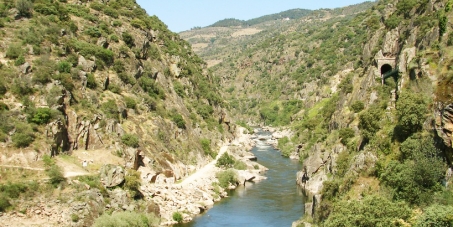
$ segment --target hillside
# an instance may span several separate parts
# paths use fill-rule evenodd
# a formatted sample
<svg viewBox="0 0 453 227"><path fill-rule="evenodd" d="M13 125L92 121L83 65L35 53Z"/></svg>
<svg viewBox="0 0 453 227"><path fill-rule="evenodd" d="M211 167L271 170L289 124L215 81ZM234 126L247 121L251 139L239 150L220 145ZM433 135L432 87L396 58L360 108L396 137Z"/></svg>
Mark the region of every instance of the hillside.
<svg viewBox="0 0 453 227"><path fill-rule="evenodd" d="M0 161L0 212L8 211L8 215L0 215L2 224L17 226L25 216L39 219L46 209L38 204L46 204L48 212L60 211L50 218L46 226L91 226L95 218L105 212L109 213L126 210L149 213L152 207L165 207L143 194L139 186L160 181L178 181L214 159L220 146L235 136L235 126L231 123L218 90L218 81L206 68L206 64L192 50L189 43L181 39L156 17L147 15L145 11L132 0L91 1L9 0L0 2L0 144L1 148ZM157 215L168 221L172 210L153 211ZM80 178L73 178L80 175L87 175Z"/></svg>
<svg viewBox="0 0 453 227"><path fill-rule="evenodd" d="M300 159L305 169L298 173L297 181L310 196L310 202L306 204L306 214L300 224L327 226L423 226L429 219L441 226L449 226L452 219L446 214L452 210L453 193L447 185L451 184L450 171L453 152L451 145L453 88L450 65L453 34L448 22L452 20L451 2L446 0L429 1L405 0L394 1L382 0L362 8L349 7L347 13L336 13L343 9L325 9L314 11L309 15L296 20L264 23L246 28L208 28L186 32L181 34L208 63L210 71L221 80L222 94L227 101L234 118L253 124L279 126L290 128L294 135L279 140L279 148L289 157ZM247 34L240 36L231 35L242 31Z"/></svg>

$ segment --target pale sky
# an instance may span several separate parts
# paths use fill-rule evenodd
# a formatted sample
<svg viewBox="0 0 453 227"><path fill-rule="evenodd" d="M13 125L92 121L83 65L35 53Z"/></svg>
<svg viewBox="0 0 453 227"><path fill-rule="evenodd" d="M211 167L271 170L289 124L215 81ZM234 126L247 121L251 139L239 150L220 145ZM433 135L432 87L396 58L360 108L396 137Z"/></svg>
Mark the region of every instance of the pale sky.
<svg viewBox="0 0 453 227"><path fill-rule="evenodd" d="M139 5L146 10L149 15L155 15L168 26L171 31L176 32L185 31L197 26L204 27L212 24L220 20L228 18L234 18L242 20L247 20L296 8L313 10L323 8L336 8L364 2L367 0L220 0L159 0L155 1L147 0L135 0Z"/></svg>

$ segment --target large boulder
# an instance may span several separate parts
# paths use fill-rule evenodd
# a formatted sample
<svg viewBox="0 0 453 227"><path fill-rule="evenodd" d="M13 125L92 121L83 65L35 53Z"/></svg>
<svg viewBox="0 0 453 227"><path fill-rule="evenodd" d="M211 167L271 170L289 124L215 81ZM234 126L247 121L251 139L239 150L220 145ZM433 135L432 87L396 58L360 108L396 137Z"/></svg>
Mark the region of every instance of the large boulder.
<svg viewBox="0 0 453 227"><path fill-rule="evenodd" d="M124 169L120 166L112 165L113 164L108 164L106 165L105 165L101 168L100 173L101 183L106 187L114 187L120 185L125 179Z"/></svg>

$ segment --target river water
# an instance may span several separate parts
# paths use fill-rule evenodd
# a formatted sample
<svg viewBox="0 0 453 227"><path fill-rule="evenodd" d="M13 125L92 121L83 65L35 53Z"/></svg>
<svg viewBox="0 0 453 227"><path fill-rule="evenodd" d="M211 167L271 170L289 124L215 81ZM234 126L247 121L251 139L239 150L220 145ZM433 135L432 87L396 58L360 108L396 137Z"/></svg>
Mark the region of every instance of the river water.
<svg viewBox="0 0 453 227"><path fill-rule="evenodd" d="M296 185L296 173L301 167L299 162L282 157L280 152L274 149L263 140L257 140L257 145L251 150L258 159L259 163L270 169L266 173L267 179L256 183L247 183L246 186L241 186L236 189L229 192L229 197L223 199L206 212L195 218L192 222L178 225L178 227L225 227L236 226L259 227L278 227L291 226L292 222L297 220L304 214L304 197L301 188ZM270 138L271 134L268 132L259 131L257 134L258 137Z"/></svg>

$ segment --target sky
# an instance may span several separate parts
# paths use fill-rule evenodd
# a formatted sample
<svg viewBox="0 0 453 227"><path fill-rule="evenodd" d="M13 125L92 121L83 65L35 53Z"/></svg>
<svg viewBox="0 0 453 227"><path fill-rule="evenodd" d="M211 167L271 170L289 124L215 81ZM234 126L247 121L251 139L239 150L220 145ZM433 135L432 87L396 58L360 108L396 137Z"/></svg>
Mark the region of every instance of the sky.
<svg viewBox="0 0 453 227"><path fill-rule="evenodd" d="M228 18L233 18L243 20L247 20L296 8L316 10L322 8L336 8L364 2L367 0L220 0L160 0L156 1L148 0L137 0L136 2L147 11L148 15L155 15L168 26L169 29L174 32L180 32L188 30L195 27L203 27L211 25L220 20Z"/></svg>

